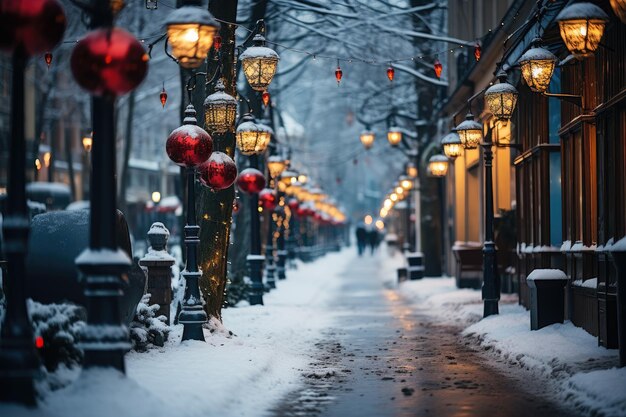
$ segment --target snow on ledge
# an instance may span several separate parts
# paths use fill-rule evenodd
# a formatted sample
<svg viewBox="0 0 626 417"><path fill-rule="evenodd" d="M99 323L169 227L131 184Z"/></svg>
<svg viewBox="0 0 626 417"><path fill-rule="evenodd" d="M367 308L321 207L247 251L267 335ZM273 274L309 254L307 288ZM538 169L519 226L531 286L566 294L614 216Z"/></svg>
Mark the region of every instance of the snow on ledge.
<svg viewBox="0 0 626 417"><path fill-rule="evenodd" d="M558 269L535 269L527 276L526 281L553 280L567 280L568 278L566 274L562 271Z"/></svg>
<svg viewBox="0 0 626 417"><path fill-rule="evenodd" d="M587 288L591 288L596 289L597 287L597 278L591 278L593 279L581 280L577 280L573 281L571 285L574 286L582 287Z"/></svg>

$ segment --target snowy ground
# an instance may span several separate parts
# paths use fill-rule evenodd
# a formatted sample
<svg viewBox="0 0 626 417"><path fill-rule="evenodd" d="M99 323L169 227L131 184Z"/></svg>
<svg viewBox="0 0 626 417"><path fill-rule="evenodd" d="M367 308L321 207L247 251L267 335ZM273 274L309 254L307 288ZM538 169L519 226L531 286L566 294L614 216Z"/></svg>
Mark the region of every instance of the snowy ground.
<svg viewBox="0 0 626 417"><path fill-rule="evenodd" d="M184 416L261 416L283 396L297 387L311 359L308 353L312 351L316 342L323 338L323 331L332 318L329 302L335 295L340 283L340 273L352 256L345 256L347 251L329 255L311 264L298 263L298 270L288 270L288 280L277 282L278 288L265 296L265 306L244 306L224 310L224 332L217 334L206 333L207 343L197 342L180 343L182 328L176 328L164 348L151 350L145 353L130 352L126 357L127 379L114 371L100 370L64 373L60 378L79 378L66 388L48 393L42 401L39 409L29 411L14 407L0 406L0 416L19 416L49 415L63 417L131 416L135 417ZM226 328L236 335L231 337Z"/></svg>
<svg viewBox="0 0 626 417"><path fill-rule="evenodd" d="M436 320L461 326L465 330L461 333L478 346L505 360L508 365L526 369L530 376L544 378L552 387L557 395L580 410L594 416L626 416L626 368L616 369L618 350L609 350L598 346L597 338L568 322L549 326L538 331L530 331L530 313L517 304L517 295L503 295L500 305L500 314L481 320L483 306L479 290L457 289L453 278L443 277L404 282L398 286L398 291L418 308L426 308ZM383 261L386 272L384 278L395 277L395 269L402 265L403 259L398 256Z"/></svg>

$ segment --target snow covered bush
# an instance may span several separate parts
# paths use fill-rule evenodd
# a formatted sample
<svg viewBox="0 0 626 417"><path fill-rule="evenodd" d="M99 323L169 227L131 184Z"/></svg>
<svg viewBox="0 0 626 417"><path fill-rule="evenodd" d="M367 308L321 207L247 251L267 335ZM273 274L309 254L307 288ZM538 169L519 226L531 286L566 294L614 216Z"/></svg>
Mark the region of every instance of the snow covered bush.
<svg viewBox="0 0 626 417"><path fill-rule="evenodd" d="M145 294L141 300L137 307L135 316L130 325L130 338L133 345L133 350L142 352L147 350L152 345L162 347L167 339L171 329L166 323L166 317L162 315L155 318L155 314L161 307L157 304L149 305L150 298L151 294Z"/></svg>
<svg viewBox="0 0 626 417"><path fill-rule="evenodd" d="M35 336L38 341L38 350L44 365L49 372L54 372L62 363L69 368L82 362L83 352L77 346L79 332L86 324L86 312L83 307L72 304L42 304L29 299L28 308Z"/></svg>

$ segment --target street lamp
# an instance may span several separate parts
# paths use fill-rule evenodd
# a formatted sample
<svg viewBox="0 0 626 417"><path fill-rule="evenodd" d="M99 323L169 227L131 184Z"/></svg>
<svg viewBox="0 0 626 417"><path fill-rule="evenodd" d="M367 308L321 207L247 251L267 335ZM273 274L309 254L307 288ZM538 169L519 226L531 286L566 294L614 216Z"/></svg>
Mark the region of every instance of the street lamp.
<svg viewBox="0 0 626 417"><path fill-rule="evenodd" d="M375 134L371 131L369 129L365 129L360 135L360 140L366 150L369 150L373 145L375 138Z"/></svg>
<svg viewBox="0 0 626 417"><path fill-rule="evenodd" d="M417 178L418 174L418 170L416 166L413 162L410 162L407 164L406 173L408 177L413 179Z"/></svg>
<svg viewBox="0 0 626 417"><path fill-rule="evenodd" d="M595 52L603 35L606 24L609 20L607 14L599 7L591 3L583 2L568 5L557 15L556 20L559 24L560 32L562 38L569 51L578 59L590 56Z"/></svg>
<svg viewBox="0 0 626 417"><path fill-rule="evenodd" d="M91 152L93 144L93 133L92 133L88 136L86 136L82 138L82 144L84 149L87 153Z"/></svg>
<svg viewBox="0 0 626 417"><path fill-rule="evenodd" d="M0 332L0 401L20 403L27 406L33 406L37 403L33 377L39 372L39 361L36 353L31 323L28 314L26 300L26 253L28 242L30 219L26 195L26 175L25 104L25 73L27 62L30 56L51 50L62 40L66 25L66 17L62 6L55 0L16 0L1 3L0 10L1 32L0 49L11 52L11 94L9 147L10 158L8 162L6 210L2 228L4 239L4 251L8 260L6 274L3 278L6 307Z"/></svg>
<svg viewBox="0 0 626 417"><path fill-rule="evenodd" d="M198 68L206 58L209 50L213 43L214 36L220 25L206 9L198 6L182 6L171 13L165 21L167 29L167 39L172 48L172 55L178 62L181 67L189 69Z"/></svg>
<svg viewBox="0 0 626 417"><path fill-rule="evenodd" d="M507 82L507 75L505 71L500 70L497 75L499 83L492 85L485 91L484 100L488 109L498 120L507 121L511 118L517 102L518 93L514 86Z"/></svg>
<svg viewBox="0 0 626 417"><path fill-rule="evenodd" d="M273 155L267 158L267 165L269 173L272 179L276 179L284 172L287 167L287 161L281 157L277 155Z"/></svg>
<svg viewBox="0 0 626 417"><path fill-rule="evenodd" d="M526 83L533 92L544 93L548 89L555 67L558 62L558 58L548 50L539 46L539 40L535 39L531 45L531 48L522 55L519 60L522 75Z"/></svg>
<svg viewBox="0 0 626 417"><path fill-rule="evenodd" d="M428 164L428 172L430 176L435 177L445 177L448 171L449 163L448 159L445 155L437 154L439 155L434 155L429 159Z"/></svg>
<svg viewBox="0 0 626 417"><path fill-rule="evenodd" d="M409 176L402 175L401 177L400 175L399 182L400 186L406 191L408 191L412 189L413 187L413 182L412 180L407 177Z"/></svg>
<svg viewBox="0 0 626 417"><path fill-rule="evenodd" d="M265 254L266 263L265 268L266 284L271 289L276 288L275 277L276 273L275 256L274 233L274 224L273 215L271 209L268 217L267 234ZM280 193L278 187L278 183L281 175L286 169L288 164L287 160L277 155L273 155L267 158L267 164L269 175L273 179L274 195L277 201L280 197Z"/></svg>
<svg viewBox="0 0 626 417"><path fill-rule="evenodd" d="M251 113L247 113L243 117L236 131L236 141L237 147L242 154L247 156L260 154L264 152L269 144L271 136L271 130L263 125L256 123L254 118Z"/></svg>
<svg viewBox="0 0 626 417"><path fill-rule="evenodd" d="M246 78L251 88L257 91L265 91L274 77L279 59L279 55L272 49L265 46L265 39L263 35L258 34L253 37L254 45L246 49L239 57L242 63L242 67Z"/></svg>
<svg viewBox="0 0 626 417"><path fill-rule="evenodd" d="M391 146L398 146L402 140L402 133L399 128L394 126L395 127L390 127L388 132L387 135L388 142L389 142Z"/></svg>
<svg viewBox="0 0 626 417"><path fill-rule="evenodd" d="M200 242L199 237L200 228L197 224L196 213L195 185L196 169L210 158L213 147L212 138L205 130L197 126L196 112L192 105L186 107L184 125L172 131L166 142L166 152L172 161L186 170L187 184L187 209L186 224L184 228L184 241L186 252L186 261L185 268L181 273L186 282L184 297L178 321L184 326L182 340L194 340L205 341L202 326L207 321L207 316L203 306L198 282L201 276L197 260L197 250Z"/></svg>
<svg viewBox="0 0 626 417"><path fill-rule="evenodd" d="M214 93L206 97L204 102L205 118L205 127L209 133L224 133L233 131L235 123L237 111L237 100L232 96L225 92L225 86L221 79L216 82Z"/></svg>
<svg viewBox="0 0 626 417"><path fill-rule="evenodd" d="M152 202L156 205L161 201L161 193L158 191L154 191L153 193L152 191L151 198Z"/></svg>
<svg viewBox="0 0 626 417"><path fill-rule="evenodd" d="M458 157L462 155L463 151L463 145L459 136L456 132L451 132L442 138L441 142L444 154L449 158L453 160Z"/></svg>
<svg viewBox="0 0 626 417"><path fill-rule="evenodd" d="M483 128L481 124L473 120L473 116L470 111L466 116L465 120L458 125L454 130L458 134L461 141L463 145L464 149L476 149L480 143L483 137Z"/></svg>

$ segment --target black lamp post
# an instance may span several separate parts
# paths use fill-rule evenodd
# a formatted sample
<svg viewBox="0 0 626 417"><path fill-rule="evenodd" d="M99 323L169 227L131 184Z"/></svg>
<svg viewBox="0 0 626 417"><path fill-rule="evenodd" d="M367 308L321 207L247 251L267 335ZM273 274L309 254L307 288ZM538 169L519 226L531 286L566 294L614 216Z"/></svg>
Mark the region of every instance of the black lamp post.
<svg viewBox="0 0 626 417"><path fill-rule="evenodd" d="M484 310L483 317L485 317L499 313L498 303L500 298L500 278L497 270L496 257L496 248L494 240L494 225L493 198L492 167L493 155L492 128L489 128L488 132L481 144L483 149L485 184L485 239L483 249L483 266L484 276L482 290L482 297L484 301Z"/></svg>

